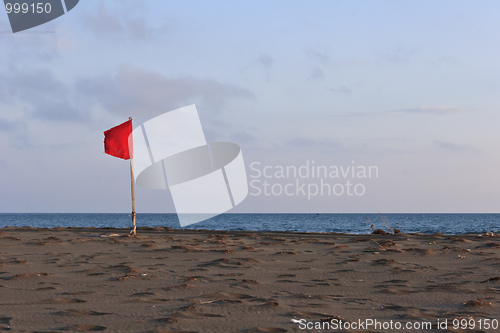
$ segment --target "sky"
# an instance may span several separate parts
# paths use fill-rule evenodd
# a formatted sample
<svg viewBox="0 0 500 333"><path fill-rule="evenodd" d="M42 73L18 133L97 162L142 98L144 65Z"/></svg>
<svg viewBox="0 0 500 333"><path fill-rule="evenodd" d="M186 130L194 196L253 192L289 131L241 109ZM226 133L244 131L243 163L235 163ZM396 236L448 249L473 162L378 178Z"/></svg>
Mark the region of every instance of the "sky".
<svg viewBox="0 0 500 333"><path fill-rule="evenodd" d="M13 35L6 12L0 9L0 212L130 212L130 172L128 162L103 154L103 132L133 116L135 127L157 115L195 103L208 141L228 141L240 145L247 169L249 183L255 180L246 200L229 212L430 213L500 213L499 141L500 105L500 3L496 1L280 1L250 1L82 0L71 12L43 25ZM322 179L346 190L342 195L264 194L263 181L276 185L275 192L287 185L321 186L321 178L277 178L274 172L280 167L299 167L312 164L330 169L375 166L378 172L370 178L344 177ZM136 189L137 211L154 213L175 212L169 191ZM363 195L347 195L346 181L362 185ZM259 173L266 165L273 173L269 179Z"/></svg>

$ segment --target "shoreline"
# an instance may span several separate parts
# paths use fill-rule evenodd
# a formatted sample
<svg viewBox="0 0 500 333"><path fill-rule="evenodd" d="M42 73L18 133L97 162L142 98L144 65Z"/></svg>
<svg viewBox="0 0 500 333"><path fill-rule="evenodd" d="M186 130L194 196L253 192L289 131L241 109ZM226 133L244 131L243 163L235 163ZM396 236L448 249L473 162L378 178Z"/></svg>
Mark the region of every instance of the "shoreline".
<svg viewBox="0 0 500 333"><path fill-rule="evenodd" d="M494 237L500 237L500 233L495 233L491 231L471 233L445 233L441 232L433 233L409 232L400 231L395 233L381 229L376 229L376 231L382 231L382 233L355 233L333 232L314 232L286 230L285 231L265 230L233 230L211 229L190 229L163 227L138 227L135 230L144 232L153 231L159 232L163 231L167 232L184 233L255 233L289 234L306 235L331 235L362 236L379 235L394 236L401 235L424 236L468 236L491 237L490 234ZM84 232L97 231L108 231L106 230L128 233L133 228L101 227L55 227L9 226L0 227L0 231L22 231L26 230L39 231L60 231L67 230Z"/></svg>

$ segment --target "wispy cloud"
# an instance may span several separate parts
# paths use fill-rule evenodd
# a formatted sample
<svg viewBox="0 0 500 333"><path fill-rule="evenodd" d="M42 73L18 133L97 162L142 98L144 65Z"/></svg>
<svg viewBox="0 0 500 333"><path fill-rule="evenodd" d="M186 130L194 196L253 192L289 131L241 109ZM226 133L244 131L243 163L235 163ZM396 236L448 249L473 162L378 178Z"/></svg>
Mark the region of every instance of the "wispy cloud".
<svg viewBox="0 0 500 333"><path fill-rule="evenodd" d="M266 54L260 54L260 56L256 59L257 63L264 67L264 68L269 69L273 65L274 61L274 59L270 56Z"/></svg>
<svg viewBox="0 0 500 333"><path fill-rule="evenodd" d="M312 70L309 76L310 79L324 79L325 76L323 71L321 69L317 68Z"/></svg>
<svg viewBox="0 0 500 333"><path fill-rule="evenodd" d="M470 151L476 151L476 149L472 146L464 144L458 144L451 142L443 141L439 140L435 140L434 142L433 140L433 144L437 149L442 150L448 151L456 153Z"/></svg>
<svg viewBox="0 0 500 333"><path fill-rule="evenodd" d="M306 49L305 52L307 56L308 57L315 60L320 62L321 63L326 64L330 63L331 59L327 52L322 52L312 49Z"/></svg>
<svg viewBox="0 0 500 333"><path fill-rule="evenodd" d="M109 7L107 2L101 1L96 10L82 14L83 25L93 33L100 38L106 38L109 40L121 41L125 38L135 42L142 41L150 41L163 36L173 30L173 22L167 19L163 20L164 23L160 26L154 26L143 16L137 16L135 12L138 7L129 5L127 6L125 2L117 2L115 7ZM146 11L145 7L141 9ZM144 2L140 5L144 6Z"/></svg>
<svg viewBox="0 0 500 333"><path fill-rule="evenodd" d="M228 84L224 84L210 79L200 79L190 76L181 76L173 78L167 77L155 71L150 71L130 66L121 66L114 75L101 75L79 80L76 85L80 93L96 101L111 113L127 115L134 114L152 116L187 105L195 103L205 107L211 111L219 111L224 108L228 101L233 98L252 98L253 94L249 91L240 87Z"/></svg>
<svg viewBox="0 0 500 333"><path fill-rule="evenodd" d="M90 120L87 111L80 110L73 105L71 92L72 88L56 78L51 71L45 70L39 70L23 71L11 69L9 72L0 73L4 83L0 90L0 101L6 104L19 104L26 108L27 112L33 116L42 120L85 121Z"/></svg>
<svg viewBox="0 0 500 333"><path fill-rule="evenodd" d="M18 120L9 121L8 119L0 118L0 131L8 132L12 132L17 131L17 130L26 128L26 124L24 121Z"/></svg>
<svg viewBox="0 0 500 333"><path fill-rule="evenodd" d="M461 108L455 108L443 106L423 106L421 107L417 107L401 109L387 110L383 111L367 112L351 112L347 114L343 114L331 115L337 117L357 117L378 116L401 115L407 114L428 115L447 115L471 112L473 111L473 109ZM346 90L345 93L349 93Z"/></svg>
<svg viewBox="0 0 500 333"><path fill-rule="evenodd" d="M393 47L385 50L379 53L378 57L379 61L386 61L393 64L404 64L409 63L411 59L417 55L421 51L415 47L409 47L404 44L405 43L399 42Z"/></svg>
<svg viewBox="0 0 500 333"><path fill-rule="evenodd" d="M270 56L266 54L260 54L258 58L256 60L257 64L262 68L263 68L266 74L266 80L269 81L271 77L271 69L273 65L274 61L274 59Z"/></svg>
<svg viewBox="0 0 500 333"><path fill-rule="evenodd" d="M29 148L33 147L32 139L27 131L26 132L27 124L23 121L18 119L14 120L9 120L4 118L0 118L0 133L2 132L7 134L7 141L11 147L13 147L16 149L22 149Z"/></svg>
<svg viewBox="0 0 500 333"><path fill-rule="evenodd" d="M325 139L316 139L309 137L301 136L297 136L285 142L288 147L298 148L319 149L338 149L343 148L343 144L340 140L327 138Z"/></svg>
<svg viewBox="0 0 500 333"><path fill-rule="evenodd" d="M101 1L96 11L91 14L87 13L83 16L85 25L90 29L96 33L105 35L107 34L122 33L124 29L123 25L120 19L115 15L113 15L112 10L109 8Z"/></svg>
<svg viewBox="0 0 500 333"><path fill-rule="evenodd" d="M384 113L399 113L422 114L433 114L438 115L449 114L462 113L472 111L471 109L459 108L453 108L445 106L423 106L421 107L416 107L403 109L389 110Z"/></svg>
<svg viewBox="0 0 500 333"><path fill-rule="evenodd" d="M59 35L55 33L25 33L21 32L16 34L8 33L4 33L0 34L0 45L1 49L0 58L4 64L16 64L20 63L24 67L27 63L31 64L41 62L49 63L58 58L59 54ZM0 31L12 31L9 25L0 24Z"/></svg>
<svg viewBox="0 0 500 333"><path fill-rule="evenodd" d="M334 93L347 94L351 94L352 90L349 88L345 86L341 86L339 87L327 89L330 91Z"/></svg>
<svg viewBox="0 0 500 333"><path fill-rule="evenodd" d="M247 143L254 142L258 139L252 134L247 132L241 131L240 132L232 133L231 135L231 139L235 141L237 143Z"/></svg>

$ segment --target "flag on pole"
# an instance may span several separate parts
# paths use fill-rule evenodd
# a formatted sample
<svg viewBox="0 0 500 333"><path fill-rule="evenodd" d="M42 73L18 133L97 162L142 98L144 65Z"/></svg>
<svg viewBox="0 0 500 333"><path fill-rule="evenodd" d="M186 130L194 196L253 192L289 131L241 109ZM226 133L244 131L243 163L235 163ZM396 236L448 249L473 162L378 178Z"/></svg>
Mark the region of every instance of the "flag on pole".
<svg viewBox="0 0 500 333"><path fill-rule="evenodd" d="M104 132L104 143L105 153L113 156L127 160L131 158L129 151L129 135L132 133L132 121L131 119Z"/></svg>
<svg viewBox="0 0 500 333"><path fill-rule="evenodd" d="M136 237L136 223L135 200L134 178L133 161L133 142L131 134L133 129L132 124L132 118L129 116L129 120L104 132L104 143L105 153L115 157L121 158L126 160L130 160L131 182L132 206L132 213L131 215L133 224L133 228L131 232Z"/></svg>

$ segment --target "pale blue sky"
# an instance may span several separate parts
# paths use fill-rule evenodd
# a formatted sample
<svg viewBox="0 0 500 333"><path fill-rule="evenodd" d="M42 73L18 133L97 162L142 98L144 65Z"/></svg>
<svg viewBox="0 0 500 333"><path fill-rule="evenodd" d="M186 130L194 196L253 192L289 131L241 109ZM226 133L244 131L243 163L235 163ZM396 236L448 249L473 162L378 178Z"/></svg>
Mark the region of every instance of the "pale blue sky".
<svg viewBox="0 0 500 333"><path fill-rule="evenodd" d="M296 197L249 197L234 211L253 212L376 212L499 212L500 186L499 167L500 75L500 4L496 1L181 1L81 1L72 11L48 24L12 35L5 10L0 13L0 212L126 212L130 210L128 163L102 154L103 131L133 116L136 125L161 113L196 102L208 141L231 141L241 145L247 166L256 160L264 165L303 165L308 159L322 165L378 165L380 177L366 183L366 196L354 198L318 197L311 201ZM137 212L174 212L169 193L137 189Z"/></svg>

